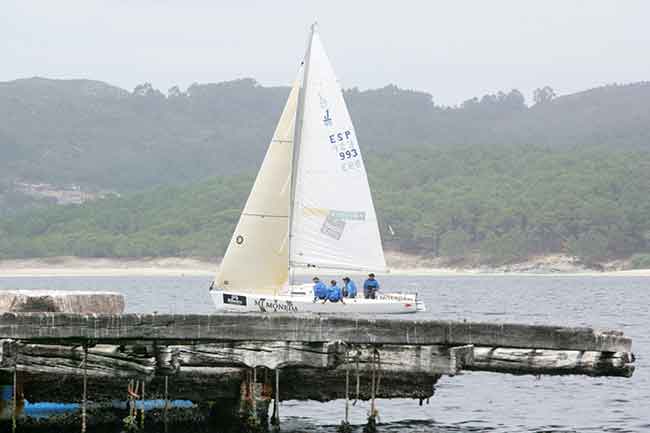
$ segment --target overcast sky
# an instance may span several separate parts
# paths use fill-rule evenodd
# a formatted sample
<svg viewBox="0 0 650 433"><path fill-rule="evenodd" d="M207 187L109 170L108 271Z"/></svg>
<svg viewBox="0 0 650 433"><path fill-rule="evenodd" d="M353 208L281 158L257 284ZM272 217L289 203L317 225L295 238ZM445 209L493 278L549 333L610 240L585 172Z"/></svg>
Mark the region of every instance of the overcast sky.
<svg viewBox="0 0 650 433"><path fill-rule="evenodd" d="M529 99L534 88L550 84L561 95L604 84L650 80L650 1L640 0L572 0L382 1L323 0L307 1L189 1L125 1L61 0L55 1L1 0L0 5L0 81L35 76L55 78L85 78L102 80L130 90L137 84L147 81L164 91L175 84L185 88L193 82L215 82L250 76L265 85L287 85L293 78L302 55L310 22L318 20L326 48L343 87L375 88L390 84L431 92L436 102L453 106L471 97L518 87Z"/></svg>

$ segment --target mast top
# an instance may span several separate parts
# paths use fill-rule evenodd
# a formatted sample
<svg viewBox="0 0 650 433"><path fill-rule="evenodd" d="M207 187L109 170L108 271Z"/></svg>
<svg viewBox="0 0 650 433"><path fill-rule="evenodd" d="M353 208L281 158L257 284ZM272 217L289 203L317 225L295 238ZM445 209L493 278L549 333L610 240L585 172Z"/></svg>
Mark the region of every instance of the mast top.
<svg viewBox="0 0 650 433"><path fill-rule="evenodd" d="M312 35L313 34L318 32L318 23L319 22L315 21L314 22L310 27Z"/></svg>

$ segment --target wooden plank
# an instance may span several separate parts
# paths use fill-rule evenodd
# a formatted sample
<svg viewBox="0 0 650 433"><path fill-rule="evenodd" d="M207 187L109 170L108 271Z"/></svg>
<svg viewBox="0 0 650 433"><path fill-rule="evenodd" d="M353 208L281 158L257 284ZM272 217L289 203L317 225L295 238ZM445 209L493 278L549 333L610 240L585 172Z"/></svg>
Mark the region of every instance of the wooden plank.
<svg viewBox="0 0 650 433"><path fill-rule="evenodd" d="M231 341L246 341L253 339L260 341L322 342L341 341L352 344L455 345L473 344L479 346L615 352L631 352L631 339L616 331L597 331L591 328L499 323L464 322L375 318L365 316L353 317L306 315L251 314L177 315L130 314L118 315L93 315L38 313L6 313L0 316L0 337L26 340L89 339L100 341L116 341L128 339L154 340Z"/></svg>

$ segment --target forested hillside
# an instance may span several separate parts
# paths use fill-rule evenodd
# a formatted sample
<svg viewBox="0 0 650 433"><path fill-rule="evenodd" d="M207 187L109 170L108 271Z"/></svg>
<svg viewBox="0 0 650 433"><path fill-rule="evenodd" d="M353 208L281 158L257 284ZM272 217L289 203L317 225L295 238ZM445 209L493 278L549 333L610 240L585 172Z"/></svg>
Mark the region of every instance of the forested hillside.
<svg viewBox="0 0 650 433"><path fill-rule="evenodd" d="M366 159L385 245L389 248L475 263L509 263L537 254L567 253L590 263L650 252L650 83L610 86L555 98L550 89L540 89L533 104L526 105L523 95L516 90L472 99L456 107L436 107L430 94L391 87L367 91L350 90L345 93ZM185 93L173 88L165 95L145 84L129 92L98 82L32 79L0 84L0 194L3 207L15 206L11 215L0 220L0 258L69 255L100 257L185 256L219 256L223 253L289 89L265 88L250 80L191 86ZM115 189L123 195L91 203L31 210L38 203L10 192L15 179L87 185Z"/></svg>
<svg viewBox="0 0 650 433"><path fill-rule="evenodd" d="M131 92L98 81L78 80L54 80L34 78L0 83L0 183L20 179L32 182L73 183L123 191L140 190L159 185L199 180L211 176L253 172L258 165L288 93L288 88L264 87L249 79L213 84L196 84L183 91L173 87L165 94L148 85L139 86ZM552 99L548 97L529 107L517 90L467 100L458 107L435 106L431 94L402 90L392 86L369 91L348 90L345 95L361 142L367 154L388 149L398 153L411 146L433 148L455 145L489 146L496 145L536 145L562 149L596 145L615 150L649 149L650 138L650 83L610 86Z"/></svg>
<svg viewBox="0 0 650 433"><path fill-rule="evenodd" d="M415 148L400 154L374 154L368 162L384 243L389 248L479 263L506 263L523 259L531 255L561 252L579 257L587 263L648 251L650 244L650 158L643 152L575 151L553 151L538 147L517 148L502 146L479 150L466 146L435 150ZM98 257L187 256L217 256L223 254L252 181L252 177L232 177L213 179L182 188L163 187L153 191L76 206L54 206L46 210L21 214L14 218L0 220L0 257L21 257L71 255Z"/></svg>

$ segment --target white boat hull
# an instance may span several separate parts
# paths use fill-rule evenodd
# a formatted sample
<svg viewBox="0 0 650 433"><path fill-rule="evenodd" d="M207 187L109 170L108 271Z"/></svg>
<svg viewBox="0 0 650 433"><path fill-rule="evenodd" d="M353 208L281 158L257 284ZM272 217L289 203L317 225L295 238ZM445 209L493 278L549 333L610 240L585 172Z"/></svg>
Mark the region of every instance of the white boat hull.
<svg viewBox="0 0 650 433"><path fill-rule="evenodd" d="M324 302L319 300L315 302L309 291L295 292L279 295L271 295L226 291L215 289L210 292L218 312L255 312L289 314L294 313L343 314L349 313L360 314L409 314L424 310L424 305L417 300L417 296L413 294L391 294L379 295L378 299L350 298L345 298L343 302Z"/></svg>

